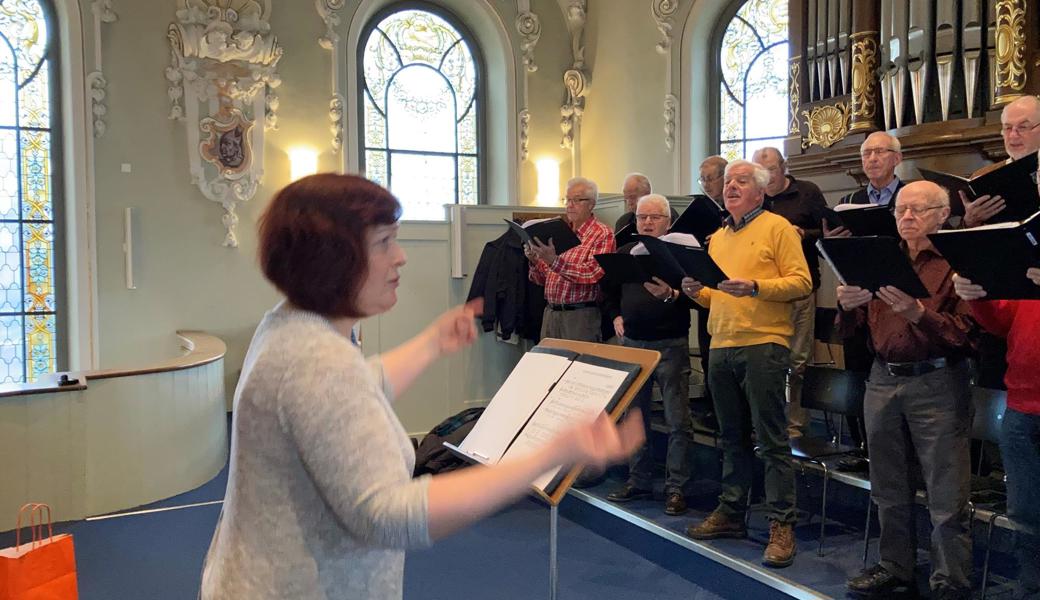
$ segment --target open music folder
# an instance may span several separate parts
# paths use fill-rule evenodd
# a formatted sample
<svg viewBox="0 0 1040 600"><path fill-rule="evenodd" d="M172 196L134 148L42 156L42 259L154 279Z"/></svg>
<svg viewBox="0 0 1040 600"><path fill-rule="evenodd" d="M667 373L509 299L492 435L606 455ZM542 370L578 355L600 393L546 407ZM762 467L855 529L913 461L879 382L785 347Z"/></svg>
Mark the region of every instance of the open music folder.
<svg viewBox="0 0 1040 600"><path fill-rule="evenodd" d="M1038 161L1036 153L1030 153L1026 156L972 179L962 177L942 172L918 168L923 178L946 188L950 196L952 215L964 215L964 207L958 192L963 191L970 201L985 195L1003 197L1006 207L987 222L989 223L1015 222L1027 219L1040 209L1040 193L1032 179L1032 174L1038 170Z"/></svg>
<svg viewBox="0 0 1040 600"><path fill-rule="evenodd" d="M544 339L542 343L524 355L495 395L474 427L459 446L444 445L469 461L490 465L510 457L530 452L552 440L557 434L581 422L594 420L603 410L618 416L635 394L634 385L643 385L659 359L659 353L643 350L609 347L605 345ZM541 475L532 485L546 497L552 498L568 474L560 465ZM614 354L614 358L592 354L600 348L607 354ZM560 346L572 345L589 351L579 351ZM630 355L634 362L623 360Z"/></svg>
<svg viewBox="0 0 1040 600"><path fill-rule="evenodd" d="M842 285L857 286L875 293L883 286L892 286L915 298L926 298L931 295L913 269L908 257L900 247L896 239L884 236L870 236L866 237L824 238L816 242L817 248L835 273Z"/></svg>
<svg viewBox="0 0 1040 600"><path fill-rule="evenodd" d="M569 224L561 218L551 218L526 221L523 225L507 219L503 219L525 244L530 244L533 238L537 238L544 244L548 244L551 240L558 256L568 250L580 245L580 240L571 228Z"/></svg>
<svg viewBox="0 0 1040 600"><path fill-rule="evenodd" d="M832 208L823 208L822 217L826 222L829 228L844 227L850 231L854 236L886 236L896 238L898 234L896 220L890 207L886 205L860 204L840 204Z"/></svg>
<svg viewBox="0 0 1040 600"><path fill-rule="evenodd" d="M986 299L1040 299L1040 288L1024 275L1029 267L1040 267L1040 211L1022 222L1000 223L968 229L939 231L928 236L936 248L950 264L957 273L983 287L987 293Z"/></svg>

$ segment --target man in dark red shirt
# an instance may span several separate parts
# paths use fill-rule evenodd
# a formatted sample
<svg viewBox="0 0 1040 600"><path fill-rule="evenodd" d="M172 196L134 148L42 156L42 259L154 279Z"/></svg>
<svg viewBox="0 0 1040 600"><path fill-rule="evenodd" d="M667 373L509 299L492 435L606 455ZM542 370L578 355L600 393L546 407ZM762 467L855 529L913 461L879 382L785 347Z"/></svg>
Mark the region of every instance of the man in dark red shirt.
<svg viewBox="0 0 1040 600"><path fill-rule="evenodd" d="M889 285L874 293L855 286L838 286L837 293L843 329L866 323L875 358L866 387L864 410L870 454L871 496L878 506L881 531L879 544L880 562L847 581L849 590L856 595L887 599L899 588L915 589L914 576L917 542L914 522L915 490L910 483L909 466L916 451L928 493L928 507L932 524L930 585L934 598L969 599L972 563L967 507L970 490L970 457L971 396L967 358L972 355L979 331L967 305L954 294L951 266L933 248L926 234L936 232L949 215L948 192L931 182L921 181L906 185L896 198L894 210L898 231L912 266L931 296L920 301Z"/></svg>

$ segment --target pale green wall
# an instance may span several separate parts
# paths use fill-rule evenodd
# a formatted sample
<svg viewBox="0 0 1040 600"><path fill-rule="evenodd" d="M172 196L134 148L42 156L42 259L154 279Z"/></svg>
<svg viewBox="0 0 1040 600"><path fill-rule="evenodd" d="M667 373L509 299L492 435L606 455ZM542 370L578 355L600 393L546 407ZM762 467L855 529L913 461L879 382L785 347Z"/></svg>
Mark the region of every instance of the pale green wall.
<svg viewBox="0 0 1040 600"><path fill-rule="evenodd" d="M237 373L256 322L279 297L260 275L255 261L255 222L274 191L288 182L287 148L302 143L321 149L319 167L337 171L344 160L330 150L327 113L332 58L316 42L325 29L310 0L274 2L272 27L285 51L280 66L278 130L266 132L264 183L252 201L239 206L238 249L223 248L219 206L205 199L189 179L184 123L168 120L169 104L163 73L171 61L166 32L179 3L172 0L141 0L115 3L119 21L102 27L108 130L94 142L99 349L101 366L138 365L168 353L178 328L207 330L228 342L226 388L233 391ZM677 160L664 148L661 111L666 61L654 48L660 37L652 19L649 0L590 0L586 33L586 61L591 76L580 149L584 174L599 181L602 192L618 191L623 174L637 169L649 175L662 191L671 193ZM528 105L531 112L530 161L494 170L493 203L533 204L536 187L533 160L548 157L560 161L561 186L571 174L570 151L560 148L560 106L566 98L561 75L571 64L570 41L558 0L531 0L532 10L540 17L542 32L534 53L538 70L528 76ZM447 233L441 232L429 242L430 226L414 225L403 230L411 257L400 306L369 329L379 331L380 346L405 338L426 317L463 298L470 281L446 279ZM440 368L435 384L448 398L438 398L433 412L416 408L414 426L421 427L440 413L489 396L518 351L495 342ZM487 0L495 15L460 14L472 28L497 17L508 34L515 62L515 105L519 110L522 72L514 1ZM124 285L122 214L124 207L135 207L135 291ZM674 89L678 92L683 21L693 2L682 2L674 32ZM486 222L468 235L467 257L474 263L482 245L498 227ZM81 0L88 58L93 41L89 1ZM339 30L345 37L360 0L348 0ZM511 168L519 189L503 190L504 172ZM417 312L414 298L435 299ZM676 144L693 147L687 133ZM725 4L719 0L698 0L697 4ZM132 173L120 173L123 162L131 165ZM497 160L501 147L486 149ZM489 77L506 77L497 68Z"/></svg>

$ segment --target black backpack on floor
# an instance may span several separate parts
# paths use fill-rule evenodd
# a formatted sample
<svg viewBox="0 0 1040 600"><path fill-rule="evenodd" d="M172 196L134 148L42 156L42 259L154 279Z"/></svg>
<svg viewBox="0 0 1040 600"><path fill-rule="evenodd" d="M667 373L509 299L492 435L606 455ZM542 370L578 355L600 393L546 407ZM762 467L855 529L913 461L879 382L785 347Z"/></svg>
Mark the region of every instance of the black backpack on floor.
<svg viewBox="0 0 1040 600"><path fill-rule="evenodd" d="M432 429L421 441L416 451L415 469L413 475L432 474L452 471L468 464L443 446L444 441L459 446L474 426L484 410L484 406L465 410L445 420Z"/></svg>

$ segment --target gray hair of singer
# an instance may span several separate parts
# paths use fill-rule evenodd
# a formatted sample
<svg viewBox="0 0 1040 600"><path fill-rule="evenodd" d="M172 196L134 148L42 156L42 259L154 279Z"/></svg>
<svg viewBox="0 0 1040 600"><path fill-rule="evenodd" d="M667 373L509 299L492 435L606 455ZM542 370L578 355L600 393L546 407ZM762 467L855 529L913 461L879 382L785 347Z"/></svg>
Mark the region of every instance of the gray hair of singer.
<svg viewBox="0 0 1040 600"><path fill-rule="evenodd" d="M636 207L636 211L637 213L640 206L653 204L658 206L663 209L664 214L670 215L670 205L669 201L665 196L658 194L646 194L639 198Z"/></svg>
<svg viewBox="0 0 1040 600"><path fill-rule="evenodd" d="M578 177L574 177L568 180L566 187L568 191L575 187L584 187L591 192L591 197L594 201L598 200L598 185L593 181L584 177Z"/></svg>
<svg viewBox="0 0 1040 600"><path fill-rule="evenodd" d="M732 169L744 166L750 166L753 170L753 177L757 187L761 190L765 190L768 184L770 177L768 170L764 167L756 163L741 159L737 159L728 163L725 170L725 175L728 177Z"/></svg>
<svg viewBox="0 0 1040 600"><path fill-rule="evenodd" d="M651 183L648 177L641 173L633 172L625 176L622 187L630 180L635 180L635 181L639 187L639 197L641 197L651 193L652 189Z"/></svg>
<svg viewBox="0 0 1040 600"><path fill-rule="evenodd" d="M860 152L862 153L866 145L872 136L885 137L887 141L887 145L888 149L897 152L901 152L901 143L898 138L885 132L874 132L868 136L860 145Z"/></svg>

